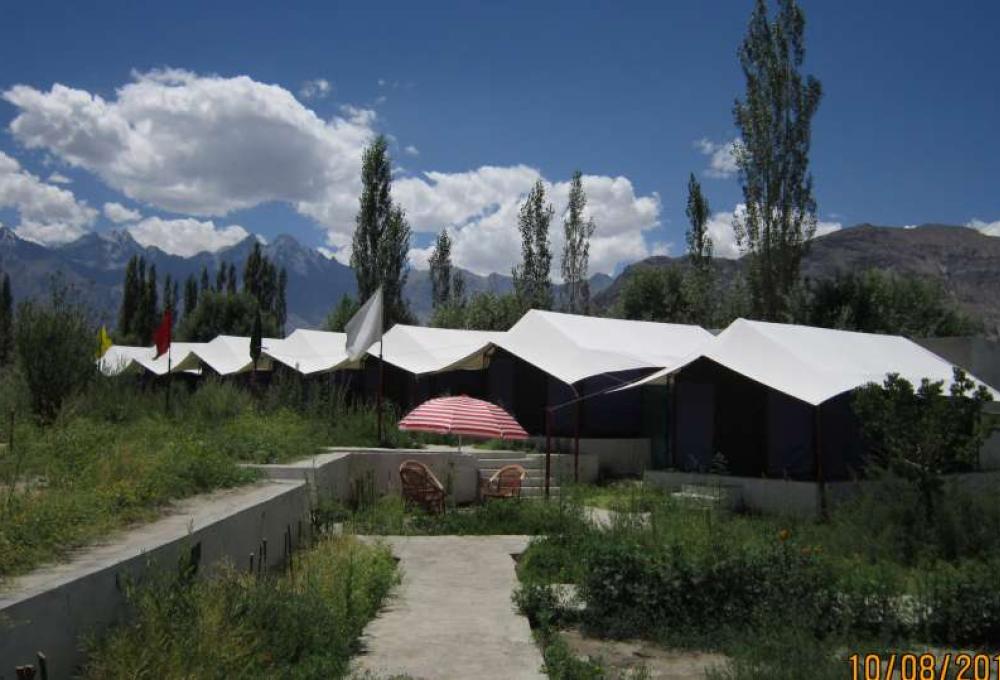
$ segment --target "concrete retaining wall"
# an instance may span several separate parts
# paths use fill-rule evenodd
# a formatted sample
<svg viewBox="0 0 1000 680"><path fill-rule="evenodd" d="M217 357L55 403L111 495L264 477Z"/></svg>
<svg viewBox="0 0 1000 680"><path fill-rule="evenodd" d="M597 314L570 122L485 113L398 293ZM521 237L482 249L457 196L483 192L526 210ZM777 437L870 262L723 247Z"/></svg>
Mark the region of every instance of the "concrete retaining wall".
<svg viewBox="0 0 1000 680"><path fill-rule="evenodd" d="M672 471L647 471L643 477L648 484L671 491L679 491L683 485L717 486L725 488L736 499L735 506L754 512L810 518L819 516L821 498L819 484L812 482L740 477ZM1000 472L984 471L952 475L946 478L948 482L958 485L967 491L979 493L993 491L1000 486ZM849 482L828 482L825 486L825 499L828 509L853 498L878 481L853 481Z"/></svg>
<svg viewBox="0 0 1000 680"><path fill-rule="evenodd" d="M598 462L600 477L641 476L652 464L651 442L649 438L612 439L596 438L580 438L580 453L595 456ZM574 453L574 438L553 437L553 449L561 453ZM544 451L546 442L545 437L536 437L532 439L539 451Z"/></svg>
<svg viewBox="0 0 1000 680"><path fill-rule="evenodd" d="M182 554L199 553L203 572L225 560L243 567L264 538L268 543L268 563L273 567L282 563L285 528L292 527L293 543L297 544L299 520L308 531L308 501L305 484L298 482L266 482L247 488L221 491L180 501L169 516L113 538L115 543L91 547L69 562L41 569L8 582L0 593L0 680L13 679L15 666L34 663L37 651L46 653L50 679L57 680L73 677L75 668L84 661L79 645L82 637L100 633L125 614L124 578L138 583L149 566L176 569Z"/></svg>
<svg viewBox="0 0 1000 680"><path fill-rule="evenodd" d="M478 469L476 455L441 449L376 449L330 448L316 457L292 463L254 466L273 479L300 479L309 482L317 496L334 498L343 501L353 500L359 484L371 485L374 494L381 495L400 492L399 467L403 461L410 459L425 463L449 491L455 503L472 503L478 498Z"/></svg>

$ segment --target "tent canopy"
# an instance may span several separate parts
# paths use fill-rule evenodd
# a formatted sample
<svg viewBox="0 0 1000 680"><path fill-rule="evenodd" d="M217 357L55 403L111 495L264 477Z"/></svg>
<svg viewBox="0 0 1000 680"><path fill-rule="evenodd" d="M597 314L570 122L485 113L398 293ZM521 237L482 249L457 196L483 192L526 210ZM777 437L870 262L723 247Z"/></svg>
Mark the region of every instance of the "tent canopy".
<svg viewBox="0 0 1000 680"><path fill-rule="evenodd" d="M356 368L359 364L350 361L346 351L346 334L304 329L298 329L283 339L269 339L262 341L262 352L277 361L305 375L345 368Z"/></svg>
<svg viewBox="0 0 1000 680"><path fill-rule="evenodd" d="M950 386L953 378L952 364L904 337L737 319L719 335L677 364L620 388L628 389L645 384L665 384L669 375L700 358L706 358L748 378L813 406L871 382L881 383L888 373L897 373L915 385L925 378ZM1000 395L990 387L995 400Z"/></svg>
<svg viewBox="0 0 1000 680"><path fill-rule="evenodd" d="M586 378L606 373L648 368L671 368L712 338L711 334L700 326L602 318L535 310L530 310L505 334L499 334L496 344L501 348L565 383L571 385Z"/></svg>
<svg viewBox="0 0 1000 680"><path fill-rule="evenodd" d="M454 370L477 370L485 367L487 353L503 334L494 332L423 327L398 324L384 334L384 350L383 359L388 363L416 375L422 375ZM379 357L380 343L375 343L369 350L369 355Z"/></svg>

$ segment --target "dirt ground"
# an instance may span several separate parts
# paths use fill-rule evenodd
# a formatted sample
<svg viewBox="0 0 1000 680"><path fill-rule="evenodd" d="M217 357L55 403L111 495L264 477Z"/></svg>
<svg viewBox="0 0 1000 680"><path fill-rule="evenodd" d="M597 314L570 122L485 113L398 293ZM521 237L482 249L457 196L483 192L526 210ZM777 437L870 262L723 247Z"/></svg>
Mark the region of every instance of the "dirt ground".
<svg viewBox="0 0 1000 680"><path fill-rule="evenodd" d="M584 636L577 630L567 630L562 633L564 640L575 655L583 657L600 658L608 669L622 676L630 670L645 666L649 678L657 680L703 680L707 669L723 666L727 658L721 654L662 649L648 642L638 640L630 641L603 640Z"/></svg>

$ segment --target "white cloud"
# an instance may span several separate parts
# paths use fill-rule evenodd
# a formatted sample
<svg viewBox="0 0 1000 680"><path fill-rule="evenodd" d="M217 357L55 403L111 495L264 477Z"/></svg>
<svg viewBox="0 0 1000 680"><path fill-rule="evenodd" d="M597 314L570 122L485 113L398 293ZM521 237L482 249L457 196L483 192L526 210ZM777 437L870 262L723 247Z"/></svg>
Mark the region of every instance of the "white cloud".
<svg viewBox="0 0 1000 680"><path fill-rule="evenodd" d="M419 156L419 149L413 145L409 145L404 148L404 152L409 155L414 156Z"/></svg>
<svg viewBox="0 0 1000 680"><path fill-rule="evenodd" d="M250 234L239 225L231 225L217 228L213 221L201 221L193 218L165 219L157 217L149 217L127 228L136 241L145 246L155 246L168 253L188 257L204 251L213 252L225 247L233 245L244 239Z"/></svg>
<svg viewBox="0 0 1000 680"><path fill-rule="evenodd" d="M47 180L49 183L56 184L67 185L72 183L71 179L62 174L57 172L52 172L49 176Z"/></svg>
<svg viewBox="0 0 1000 680"><path fill-rule="evenodd" d="M202 76L178 69L135 74L132 81L117 90L112 100L88 92L56 84L48 92L17 84L2 95L19 110L9 129L28 148L44 149L65 163L87 169L132 200L166 210L204 217L222 215L272 201L284 201L328 228L332 239L352 232L360 183L361 151L373 136L374 111L353 107L344 109L345 115L322 120L284 88L255 81L247 76L232 77Z"/></svg>
<svg viewBox="0 0 1000 680"><path fill-rule="evenodd" d="M696 148L703 154L709 157L709 167L703 172L706 176L714 178L728 178L734 176L738 170L735 154L735 146L741 142L739 138L719 143L714 142L706 138L702 138L694 143Z"/></svg>
<svg viewBox="0 0 1000 680"><path fill-rule="evenodd" d="M541 176L537 170L522 165L505 167L486 166L464 173L429 172L420 177L405 177L394 184L393 194L405 210L415 232L436 233L447 226L453 238L452 257L456 265L480 274L509 271L520 258L520 242L517 227L517 214L525 195ZM586 175L582 179L588 202L586 216L594 218L597 228L591 243L590 272L613 273L619 263L642 258L651 254L643 234L659 225L660 202L658 195L637 196L628 178ZM550 235L554 255L552 272L557 275L562 244L562 222L570 187L569 181L552 183L546 181L546 194L555 209ZM410 250L411 263L418 268L424 268L432 247Z"/></svg>
<svg viewBox="0 0 1000 680"><path fill-rule="evenodd" d="M736 205L734 211L713 213L707 225L707 229L713 243L713 255L720 258L731 259L738 259L743 253L736 241L735 233L732 226L735 217L744 218L746 210L745 203ZM825 221L817 221L814 238L826 235L841 230L843 225L839 222Z"/></svg>
<svg viewBox="0 0 1000 680"><path fill-rule="evenodd" d="M650 255L657 256L670 256L674 244L666 242L657 242L652 244L650 251Z"/></svg>
<svg viewBox="0 0 1000 680"><path fill-rule="evenodd" d="M986 235L993 236L1000 236L1000 220L989 222L977 219L972 219L966 226L970 228L975 229Z"/></svg>
<svg viewBox="0 0 1000 680"><path fill-rule="evenodd" d="M10 208L18 212L20 221L14 231L23 238L44 244L68 243L84 234L97 217L97 211L75 197L71 191L45 182L22 168L16 159L0 151L0 208Z"/></svg>
<svg viewBox="0 0 1000 680"><path fill-rule="evenodd" d="M321 78L305 81L299 89L299 93L301 97L308 100L313 99L322 99L328 96L332 92L332 87L328 80Z"/></svg>
<svg viewBox="0 0 1000 680"><path fill-rule="evenodd" d="M139 220L143 217L140 212L136 210L130 209L117 202L106 202L103 207L103 212L106 218L117 224L129 222L134 222Z"/></svg>

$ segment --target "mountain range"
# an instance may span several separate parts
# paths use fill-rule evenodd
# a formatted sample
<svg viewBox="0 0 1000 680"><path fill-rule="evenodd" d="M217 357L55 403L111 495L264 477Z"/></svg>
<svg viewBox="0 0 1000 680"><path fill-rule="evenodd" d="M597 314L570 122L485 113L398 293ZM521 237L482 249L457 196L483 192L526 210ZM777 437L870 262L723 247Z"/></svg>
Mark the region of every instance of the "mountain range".
<svg viewBox="0 0 1000 680"><path fill-rule="evenodd" d="M931 224L909 229L862 224L816 238L803 262L803 275L818 279L842 272L873 268L939 279L961 309L983 320L991 336L1000 328L1000 239L965 227ZM16 300L46 294L53 276L58 274L79 293L84 304L94 311L94 318L113 327L121 297L124 269L131 256L140 255L155 266L161 281L166 273L181 282L191 274L198 276L204 266L212 275L222 262L233 263L240 272L257 239L252 236L219 251L183 257L167 253L156 247L140 245L126 230L92 232L71 243L49 248L20 238L10 228L0 227L0 271L10 274ZM285 234L262 246L265 254L288 272L288 328L321 326L328 313L344 294L355 294L355 278L352 269ZM657 256L633 263L614 279L601 273L590 278L595 307L605 310L615 303L624 283L637 268L682 265L686 259ZM431 286L427 270L411 270L404 292L417 318L425 322L431 312ZM463 270L468 294L484 292L506 293L512 289L511 277L501 274L479 275ZM741 260L714 260L724 279L743 268Z"/></svg>

